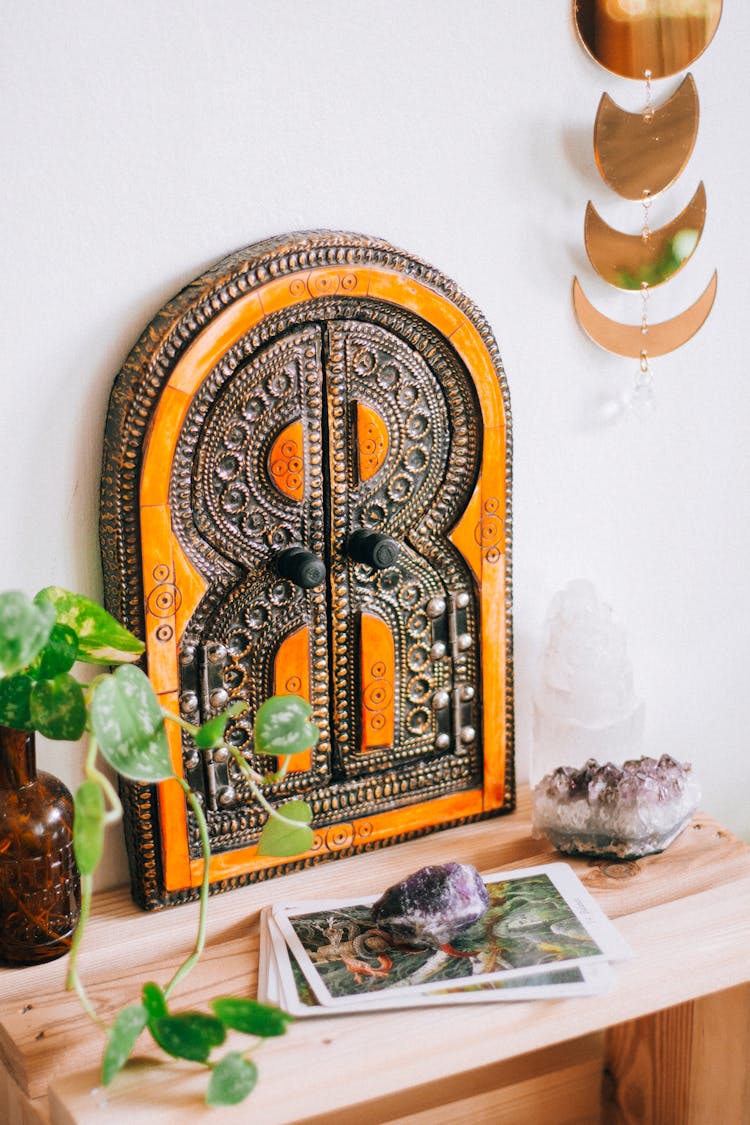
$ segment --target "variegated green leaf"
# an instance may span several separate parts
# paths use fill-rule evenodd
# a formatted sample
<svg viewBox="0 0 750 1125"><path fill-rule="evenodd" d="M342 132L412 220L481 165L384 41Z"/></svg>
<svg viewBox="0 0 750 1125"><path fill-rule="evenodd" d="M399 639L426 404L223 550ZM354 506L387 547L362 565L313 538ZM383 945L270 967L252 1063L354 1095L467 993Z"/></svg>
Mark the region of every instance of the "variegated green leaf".
<svg viewBox="0 0 750 1125"><path fill-rule="evenodd" d="M24 669L31 663L47 642L55 622L54 608L48 604L40 605L34 604L21 591L8 591L0 595L0 677L10 676Z"/></svg>
<svg viewBox="0 0 750 1125"><path fill-rule="evenodd" d="M50 739L58 740L77 741L85 731L87 717L86 706L82 688L69 673L63 673L51 679L38 681L33 684L30 695L30 717L35 729Z"/></svg>
<svg viewBox="0 0 750 1125"><path fill-rule="evenodd" d="M257 1068L253 1061L245 1059L239 1052L230 1052L213 1067L205 1102L211 1106L225 1106L239 1104L251 1093L257 1082L258 1074Z"/></svg>
<svg viewBox="0 0 750 1125"><path fill-rule="evenodd" d="M17 730L33 730L30 712L30 695L33 682L28 675L18 674L0 679L0 724Z"/></svg>
<svg viewBox="0 0 750 1125"><path fill-rule="evenodd" d="M84 596L72 593L60 587L50 586L40 591L34 600L37 605L51 604L54 608L58 622L72 629L78 639L78 659L85 662L105 665L127 663L137 660L144 650L144 644L125 628L101 606Z"/></svg>
<svg viewBox="0 0 750 1125"><path fill-rule="evenodd" d="M85 780L77 789L74 798L74 814L73 837L74 853L81 875L91 875L96 869L103 853L105 818L105 804L102 789L95 781Z"/></svg>
<svg viewBox="0 0 750 1125"><path fill-rule="evenodd" d="M310 704L295 694L285 696L273 696L265 701L258 710L254 724L255 749L259 753L281 756L293 755L309 749L317 743L319 735L318 728L309 722L312 711Z"/></svg>
<svg viewBox="0 0 750 1125"><path fill-rule="evenodd" d="M200 1012L186 1012L164 1016L148 1022L149 1029L157 1044L165 1051L174 1057L187 1059L198 1062L205 1062L213 1048L222 1044L226 1037L226 1031L223 1024L218 1019Z"/></svg>
<svg viewBox="0 0 750 1125"><path fill-rule="evenodd" d="M95 683L90 704L90 714L92 729L102 754L116 771L130 780L145 782L158 782L174 776L162 712L149 680L140 669L131 665L124 665Z"/></svg>
<svg viewBox="0 0 750 1125"><path fill-rule="evenodd" d="M297 823L290 824L278 819L273 815L269 817L262 831L258 846L258 855L267 856L288 856L300 854L310 849L313 843L313 833L309 823L312 815L309 807L304 801L294 800L281 805L276 811L285 818Z"/></svg>
<svg viewBox="0 0 750 1125"><path fill-rule="evenodd" d="M138 1037L145 1027L148 1017L146 1010L141 1004L126 1007L120 1011L110 1032L102 1063L102 1083L105 1087L110 1083L128 1059Z"/></svg>
<svg viewBox="0 0 750 1125"><path fill-rule="evenodd" d="M27 672L35 679L50 679L59 674L70 671L76 661L78 653L78 644L76 634L67 626L56 623L46 644L29 667Z"/></svg>

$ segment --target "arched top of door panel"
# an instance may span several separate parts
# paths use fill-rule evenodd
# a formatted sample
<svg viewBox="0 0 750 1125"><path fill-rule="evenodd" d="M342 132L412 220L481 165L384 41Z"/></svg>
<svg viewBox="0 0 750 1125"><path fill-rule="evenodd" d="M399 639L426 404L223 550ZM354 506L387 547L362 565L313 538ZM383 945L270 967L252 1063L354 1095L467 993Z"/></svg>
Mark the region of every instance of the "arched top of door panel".
<svg viewBox="0 0 750 1125"><path fill-rule="evenodd" d="M134 348L113 386L105 436L100 527L107 606L129 627L145 635L142 569L132 564L138 549L141 511L144 507L158 511L169 506L170 474L168 460L188 416L196 392L207 378L236 361L234 351L245 341L261 342L278 334L287 317L290 328L325 303L344 305L353 298L361 310L379 301L427 324L469 370L484 429L502 433L507 475L510 471L510 403L504 373L492 331L469 298L449 279L429 265L383 241L356 234L320 231L286 235L236 251L199 277L162 308ZM163 453L144 462L144 447L157 435ZM324 320L339 315L332 306Z"/></svg>

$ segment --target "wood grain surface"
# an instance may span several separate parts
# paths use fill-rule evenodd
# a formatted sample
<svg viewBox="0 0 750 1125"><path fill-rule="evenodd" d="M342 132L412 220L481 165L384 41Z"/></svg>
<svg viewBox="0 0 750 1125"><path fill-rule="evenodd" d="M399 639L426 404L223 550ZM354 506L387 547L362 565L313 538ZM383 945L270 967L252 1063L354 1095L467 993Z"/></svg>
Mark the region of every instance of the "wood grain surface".
<svg viewBox="0 0 750 1125"><path fill-rule="evenodd" d="M664 855L627 863L574 860L571 865L633 947L634 959L616 966L616 991L604 997L356 1015L296 1022L282 1039L265 1042L257 1057L261 1078L251 1100L254 1118L266 1125L343 1120L356 1105L358 1122L420 1122L437 1095L444 1110L431 1121L451 1122L460 1108L478 1121L505 1119L489 1116L494 1087L516 1090L518 1122L571 1082L582 1090L578 1113L588 1113L604 1070L607 1078L606 1110L613 1122L685 1121L691 1124L745 1119L701 1117L703 1103L715 1104L711 1071L722 1052L706 1049L726 1041L725 1020L736 1050L750 1047L747 996L750 962L745 953L750 901L750 849L702 814ZM202 1103L206 1075L182 1064L155 1062L146 1037L137 1045L139 1058L105 1092L97 1086L102 1039L72 996L62 994L64 961L29 969L0 971L0 1058L15 1087L30 1099L41 1099L50 1084L53 1125L127 1121L131 1124L184 1122L188 1114L213 1119ZM522 794L519 811L512 816L442 832L383 851L360 855L216 897L211 903L209 940L203 960L174 999L184 1007L202 1007L216 994L255 995L259 909L271 902L375 892L428 862L467 861L488 872L562 859L546 842L531 838L528 794ZM106 1020L134 998L145 979L165 981L192 946L197 904L145 915L132 906L124 890L98 896L80 967L89 991ZM728 1106L738 1105L745 1093L746 1079L732 1072L719 1079ZM667 1117L660 1098L677 1106L696 1105L699 1116ZM247 1107L220 1111L223 1125L246 1120ZM564 1044L571 1046L564 1060L548 1056ZM724 1053L723 1071L733 1070L735 1053ZM421 1089L421 1104L407 1094ZM709 1065L697 1066L702 1050ZM591 1043L601 1043L594 1059Z"/></svg>

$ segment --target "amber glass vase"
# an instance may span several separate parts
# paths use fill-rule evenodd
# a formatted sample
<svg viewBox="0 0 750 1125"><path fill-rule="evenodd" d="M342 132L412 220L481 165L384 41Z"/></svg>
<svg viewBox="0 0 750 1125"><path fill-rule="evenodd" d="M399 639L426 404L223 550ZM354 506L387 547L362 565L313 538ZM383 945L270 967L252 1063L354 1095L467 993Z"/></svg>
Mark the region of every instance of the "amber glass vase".
<svg viewBox="0 0 750 1125"><path fill-rule="evenodd" d="M0 963L22 965L36 964L57 958L69 950L80 912L80 883L72 845L73 802L70 792L60 780L50 774L36 770L35 735L0 726Z"/></svg>

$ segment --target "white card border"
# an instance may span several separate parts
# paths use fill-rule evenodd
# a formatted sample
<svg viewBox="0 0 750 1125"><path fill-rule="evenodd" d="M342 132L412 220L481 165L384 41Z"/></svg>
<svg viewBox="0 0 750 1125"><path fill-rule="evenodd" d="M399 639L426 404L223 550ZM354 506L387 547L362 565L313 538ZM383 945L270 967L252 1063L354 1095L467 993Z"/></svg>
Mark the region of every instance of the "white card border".
<svg viewBox="0 0 750 1125"><path fill-rule="evenodd" d="M278 1005L279 1001L274 997L268 983L273 981L274 974L278 980L278 971L276 967L276 959L268 930L272 907L268 906L259 911L259 942L257 987L256 994L259 1002Z"/></svg>

